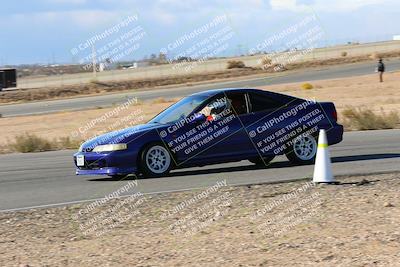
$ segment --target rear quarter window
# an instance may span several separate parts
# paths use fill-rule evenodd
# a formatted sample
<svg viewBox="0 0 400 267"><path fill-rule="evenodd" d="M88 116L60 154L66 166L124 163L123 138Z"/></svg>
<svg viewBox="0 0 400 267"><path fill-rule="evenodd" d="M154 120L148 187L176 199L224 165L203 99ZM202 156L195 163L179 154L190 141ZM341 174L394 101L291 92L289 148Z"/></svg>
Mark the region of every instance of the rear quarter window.
<svg viewBox="0 0 400 267"><path fill-rule="evenodd" d="M274 110L278 109L282 107L286 104L285 101L281 101L276 99L272 97L261 94L255 93L250 93L249 95L251 106L251 111L253 112L257 112L269 110Z"/></svg>

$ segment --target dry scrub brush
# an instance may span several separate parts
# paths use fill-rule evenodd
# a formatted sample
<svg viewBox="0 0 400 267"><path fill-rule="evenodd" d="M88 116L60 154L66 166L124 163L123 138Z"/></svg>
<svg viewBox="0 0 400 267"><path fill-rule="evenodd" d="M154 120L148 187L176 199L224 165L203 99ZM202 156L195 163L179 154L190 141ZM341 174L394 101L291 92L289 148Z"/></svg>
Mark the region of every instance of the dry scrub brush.
<svg viewBox="0 0 400 267"><path fill-rule="evenodd" d="M359 108L347 107L342 113L344 117L344 124L346 128L356 130L368 130L385 129L389 129L398 128L400 121L400 117L398 113L393 111L386 113L381 109L380 115L367 108Z"/></svg>
<svg viewBox="0 0 400 267"><path fill-rule="evenodd" d="M245 68L246 67L243 61L235 60L231 60L227 62L227 69L241 68Z"/></svg>

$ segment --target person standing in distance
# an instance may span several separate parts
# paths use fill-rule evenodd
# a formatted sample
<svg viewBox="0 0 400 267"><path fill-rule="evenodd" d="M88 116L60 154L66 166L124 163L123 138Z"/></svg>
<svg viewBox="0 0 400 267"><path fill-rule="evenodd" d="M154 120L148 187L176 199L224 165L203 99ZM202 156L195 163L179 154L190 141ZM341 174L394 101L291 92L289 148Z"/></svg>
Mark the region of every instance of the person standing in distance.
<svg viewBox="0 0 400 267"><path fill-rule="evenodd" d="M376 69L379 74L380 83L381 82L383 82L383 74L385 71L385 66L382 59L380 58L378 61L377 67Z"/></svg>

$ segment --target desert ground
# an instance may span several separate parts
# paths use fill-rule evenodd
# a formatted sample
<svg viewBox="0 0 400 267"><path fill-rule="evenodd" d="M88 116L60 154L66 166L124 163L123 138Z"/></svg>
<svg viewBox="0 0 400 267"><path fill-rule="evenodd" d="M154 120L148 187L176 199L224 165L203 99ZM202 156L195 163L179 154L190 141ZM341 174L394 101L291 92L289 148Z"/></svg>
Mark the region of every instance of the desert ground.
<svg viewBox="0 0 400 267"><path fill-rule="evenodd" d="M139 98L137 103L133 103L126 109L121 110L105 120L96 120L115 110L117 106L109 108L101 108L90 110L57 113L51 114L24 116L0 119L0 127L7 130L0 135L0 146L7 152L6 146L14 141L17 136L26 133L33 134L51 140L55 138L66 137L79 141L87 139L97 134L127 127L136 124L144 123L168 106L174 103L177 99L156 99L149 102L141 102ZM398 86L400 82L400 72L385 74L385 83L379 83L376 75L369 75L349 78L315 81L311 83L314 88L308 90L302 89L303 82L262 87L262 89L320 101L330 101L334 102L338 111L340 122L345 122L341 115L342 111L348 108L368 108L378 113L394 111L400 111L400 91Z"/></svg>
<svg viewBox="0 0 400 267"><path fill-rule="evenodd" d="M278 85L262 87L262 89L279 92L303 98L313 99L314 98L318 101L327 101L334 102L339 113L348 107L363 107L368 108L378 112L382 109L386 112L393 111L400 111L400 93L399 89L400 79L400 71L383 75L385 79L383 83L379 83L377 74L359 76L349 78L315 81L310 83L315 87L309 90L301 90L302 83L295 83Z"/></svg>
<svg viewBox="0 0 400 267"><path fill-rule="evenodd" d="M120 81L125 81L133 79L143 79L143 77L149 79L160 78L165 79L169 77L178 77L188 75L197 75L207 73L225 72L228 61L237 60L244 62L246 66L253 68L260 68L260 62L266 55L254 55L252 56L246 56L227 58L212 59L198 64L196 62L188 71L181 67L177 68L168 64L135 69L109 71L97 73L97 80L101 82ZM295 65L303 65L304 62L310 62L314 65L318 65L320 61L329 61L333 59L337 62L356 62L368 60L372 56L378 53L386 58L394 55L399 57L399 43L396 41L389 41L385 42L341 45L323 48L318 48L314 49L310 52L305 53L300 57L292 57L291 61L295 62ZM88 83L93 79L92 73L76 73L71 74L31 77L24 78L19 81L19 88L63 87L66 85L70 85ZM346 58L341 54L346 52ZM284 55L284 52L279 55Z"/></svg>
<svg viewBox="0 0 400 267"><path fill-rule="evenodd" d="M400 202L398 196L400 185L399 173L377 175L341 177L339 185L315 185L306 180L286 183L231 187L227 178L211 187L192 191L153 195L144 195L137 193L130 198L110 199L99 204L87 203L65 207L0 213L0 266L7 266L355 266L399 266L400 248L400 232L398 226L400 218Z"/></svg>
<svg viewBox="0 0 400 267"><path fill-rule="evenodd" d="M144 123L146 122L168 106L172 104L175 99L170 100L156 99L153 102L132 104L126 109L122 109L103 121L97 119L114 110L117 106L110 108L101 108L90 110L57 113L42 115L38 115L3 118L0 119L0 127L7 130L4 137L0 142L0 146L13 142L16 136L26 133L33 134L44 138L50 140L61 137L69 137L76 140L85 140L95 135L128 127L132 125Z"/></svg>
<svg viewBox="0 0 400 267"><path fill-rule="evenodd" d="M38 78L38 81L30 83L15 90L16 89L5 92L0 92L0 103L16 103L55 99L61 99L94 95L112 94L118 92L124 92L132 90L151 90L155 88L166 88L180 84L188 86L221 81L234 81L246 77L261 78L266 76L273 77L283 71L288 72L299 70L309 70L317 68L364 62L375 64L376 59L382 57L386 59L398 59L400 55L400 51L396 50L390 52L380 52L366 53L349 56L340 56L336 52L334 56L321 59L306 59L296 62L267 65L268 67L260 63L255 66L246 65L241 61L230 61L217 64L220 70L210 70L204 67L203 63L196 67L196 73L191 73L180 70L178 75L172 75L167 73L169 72L158 68L172 69L171 65L155 66L150 77L144 68L144 72L136 70L132 72L119 71L125 78L115 74L113 70L102 73L109 77L105 80L88 76L92 78L85 77L84 82L78 78L72 78L75 75L89 75L87 74L70 74L66 75L73 79L69 82L63 77L53 76L48 77L51 81L44 82L45 77Z"/></svg>

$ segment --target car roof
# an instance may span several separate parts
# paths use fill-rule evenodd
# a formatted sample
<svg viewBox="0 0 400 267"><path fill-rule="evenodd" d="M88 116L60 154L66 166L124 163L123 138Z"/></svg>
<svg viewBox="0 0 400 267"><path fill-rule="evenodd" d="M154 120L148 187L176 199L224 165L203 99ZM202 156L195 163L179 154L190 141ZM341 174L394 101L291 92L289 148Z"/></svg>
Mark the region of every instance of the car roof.
<svg viewBox="0 0 400 267"><path fill-rule="evenodd" d="M279 98L288 99L289 101L294 99L298 99L298 98L284 94L269 91L257 89L249 88L220 88L222 89L217 89L209 90L193 94L191 95L196 96L202 96L211 97L215 95L220 93L237 92L247 93L251 92L256 93L260 93L275 98Z"/></svg>
<svg viewBox="0 0 400 267"><path fill-rule="evenodd" d="M204 91L193 94L191 95L197 95L212 96L221 93L226 92L224 93L230 92L234 92L232 91L239 92L247 92L251 91L258 92L268 92L266 91L261 90L257 89L243 88L219 88L221 89L216 89Z"/></svg>

